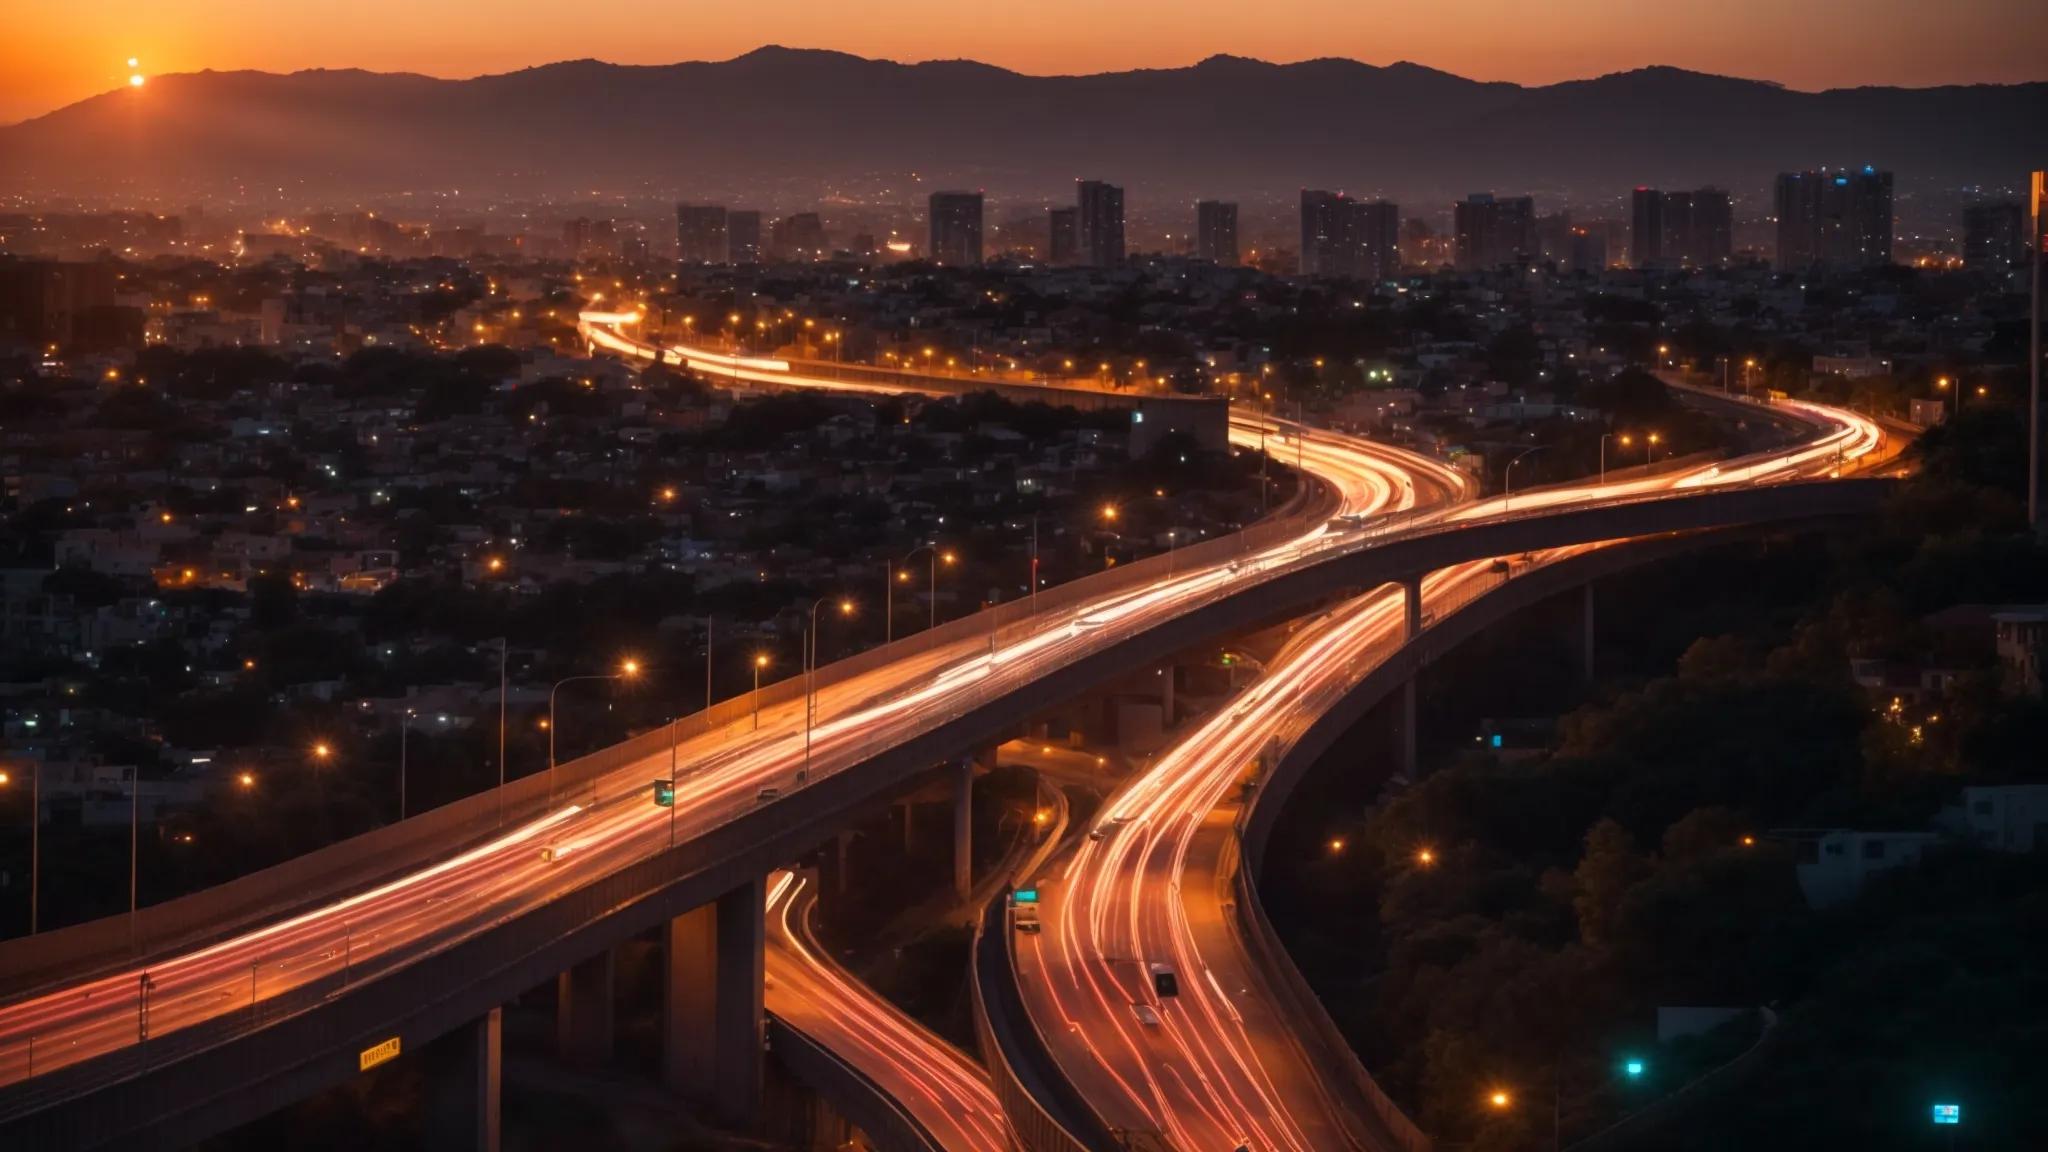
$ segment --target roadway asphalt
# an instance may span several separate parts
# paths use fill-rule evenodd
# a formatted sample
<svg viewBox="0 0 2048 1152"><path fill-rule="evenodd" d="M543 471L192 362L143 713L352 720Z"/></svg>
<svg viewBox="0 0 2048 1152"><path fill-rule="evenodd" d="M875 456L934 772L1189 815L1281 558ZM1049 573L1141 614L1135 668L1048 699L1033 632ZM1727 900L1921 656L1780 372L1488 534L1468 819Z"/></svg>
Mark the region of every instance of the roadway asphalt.
<svg viewBox="0 0 2048 1152"><path fill-rule="evenodd" d="M816 899L816 879L808 874L784 872L770 878L768 906L765 1004L771 1012L859 1070L914 1118L946 1152L1009 1152L1009 1130L984 1068L895 1007L837 965L817 941L809 921Z"/></svg>
<svg viewBox="0 0 2048 1152"><path fill-rule="evenodd" d="M1014 954L1027 1008L1061 1068L1109 1126L1179 1152L1227 1152L1242 1145L1263 1152L1395 1147L1353 1079L1327 1064L1350 1055L1313 1052L1304 1040L1317 1030L1285 1015L1237 936L1229 885L1235 858L1235 798L1260 754L1284 750L1347 691L1405 642L1402 592L1384 585L1304 625L1258 681L1188 732L1105 805L1089 835L1039 883L1042 933L1020 934ZM1572 485L1513 497L1512 509L1579 503L1664 489L1758 482L1832 471L1881 447L1875 428L1849 414L1802 405L1814 437L1781 452L1605 485ZM1432 573L1423 583L1424 617L1438 619L1505 579L1487 559ZM1511 501L1498 499L1455 507L1439 515L1454 521L1509 512ZM1574 548L1503 559L1519 566L1547 563L1584 549ZM1178 993L1162 996L1154 979L1160 966L1174 975Z"/></svg>
<svg viewBox="0 0 2048 1152"><path fill-rule="evenodd" d="M0 1085L93 1057L129 1051L141 1040L260 1005L264 1016L307 1005L552 899L765 803L757 795L763 787L795 791L806 744L803 702L764 708L757 732L747 720L683 740L671 756L655 755L611 773L558 809L482 844L388 882L140 969L58 986L0 1005ZM967 709L1197 606L1243 591L1246 582L1357 546L1352 530L1321 524L1237 560L1190 567L1147 586L1044 612L1030 627L1008 631L1004 642L959 641L909 654L893 663L820 690L808 756L814 778L870 757L878 746L926 732ZM1239 420L1232 423L1233 441L1249 445L1276 434L1294 440L1303 466L1330 485L1343 515L1416 508L1464 485L1457 473L1411 454L1329 433L1281 431L1278 424ZM669 774L671 761L682 769L672 810L651 805L647 782ZM784 369L774 382L840 386L827 378L795 378ZM108 1078L127 1074L121 1062L108 1063Z"/></svg>
<svg viewBox="0 0 2048 1152"><path fill-rule="evenodd" d="M794 792L806 742L801 700L763 709L758 732L747 719L682 741L673 755L682 772L672 810L652 806L648 781L669 774L671 756L656 755L612 773L550 813L455 856L355 894L151 965L32 993L0 1008L0 1084L15 1082L86 1059L132 1049L138 1041L260 1005L264 1016L292 1010L523 912L753 808L763 787ZM1008 630L1005 644L963 640L911 654L884 667L820 689L811 737L811 772L818 777L870 756L879 746L932 729L967 709L1199 605L1232 593L1247 573L1288 568L1329 548L1333 534L1320 525L1238 561L1192 566L1156 583L1041 614L1034 627ZM1381 446L1312 433L1303 446L1304 463L1327 481L1343 511L1360 511L1414 499L1415 472L1450 477L1448 469ZM1240 421L1231 432L1242 443L1256 443L1266 430Z"/></svg>

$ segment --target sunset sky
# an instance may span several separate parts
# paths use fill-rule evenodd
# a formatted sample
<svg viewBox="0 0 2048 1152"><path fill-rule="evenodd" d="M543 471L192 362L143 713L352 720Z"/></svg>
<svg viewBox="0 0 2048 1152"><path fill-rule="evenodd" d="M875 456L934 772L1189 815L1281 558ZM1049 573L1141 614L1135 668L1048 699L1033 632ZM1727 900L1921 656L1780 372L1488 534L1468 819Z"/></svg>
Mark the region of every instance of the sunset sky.
<svg viewBox="0 0 2048 1152"><path fill-rule="evenodd" d="M27 118L127 82L126 58L139 57L143 73L250 68L277 71L343 66L461 77L586 56L628 64L724 59L767 43L826 48L904 61L967 57L1035 74L1182 66L1219 52L1283 61L1336 55L1382 64L1405 59L1479 79L1544 83L1657 64L1772 80L1803 89L1869 84L1927 85L2048 79L2048 20L2038 0L1729 0L1676 6L1629 0L1023 0L619 0L583 7L530 0L329 0L295 3L284 0L0 0L9 13L0 40L0 124Z"/></svg>

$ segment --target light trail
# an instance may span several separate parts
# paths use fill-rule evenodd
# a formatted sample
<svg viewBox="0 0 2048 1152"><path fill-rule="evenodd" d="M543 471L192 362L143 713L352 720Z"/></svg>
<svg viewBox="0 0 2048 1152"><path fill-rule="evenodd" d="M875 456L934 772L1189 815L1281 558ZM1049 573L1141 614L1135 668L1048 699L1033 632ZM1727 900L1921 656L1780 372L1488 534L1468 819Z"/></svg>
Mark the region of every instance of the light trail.
<svg viewBox="0 0 2048 1152"><path fill-rule="evenodd" d="M177 1033L197 1023L241 1019L251 1028L278 1014L312 1007L349 986L449 947L641 860L749 813L762 787L778 787L785 802L803 786L792 782L809 743L810 781L820 779L1108 646L1242 589L1246 581L1366 546L1359 533L1319 524L1234 560L1196 565L1140 588L1057 609L1005 630L1004 641L961 640L931 647L818 691L815 728L806 742L803 700L763 708L758 732L746 720L680 741L676 760L692 770L676 782L674 812L649 803L647 781L668 774L669 754L653 754L592 782L586 803L561 808L468 852L270 925L124 971L40 990L0 1006L0 1085L14 1084L97 1056L130 1055L102 1066L107 1080L130 1076L141 1040L151 1041L140 1056L176 1049ZM1232 442L1246 447L1274 435L1298 435L1302 465L1332 489L1340 518L1389 509L1413 511L1466 491L1464 476L1414 454L1325 432L1291 430L1278 422L1237 419L1230 427ZM738 379L848 390L846 382L806 376L769 358L732 356L721 370ZM651 360L655 354L592 321L593 343ZM571 850L550 861L535 848L545 834L560 837ZM849 389L898 394L901 384ZM34 1108L37 1098L16 1096L17 1109Z"/></svg>
<svg viewBox="0 0 2048 1152"><path fill-rule="evenodd" d="M770 1011L855 1067L906 1110L946 1152L1008 1152L1012 1147L1006 1122L986 1072L979 1065L839 967L817 942L809 923L817 886L811 877L785 872L773 876L768 895L767 1006Z"/></svg>
<svg viewBox="0 0 2048 1152"><path fill-rule="evenodd" d="M1293 1040L1309 1030L1283 1016L1233 931L1224 888L1235 837L1232 794L1258 756L1287 748L1373 669L1405 644L1404 592L1389 584L1346 602L1302 629L1262 678L1159 755L1104 807L1092 836L1079 842L1055 881L1039 880L1042 934L1021 937L1014 952L1027 1006L1064 1072L1113 1129L1155 1132L1178 1152L1227 1152L1244 1144L1259 1152L1310 1152L1387 1146L1368 1110ZM1884 443L1877 427L1861 417L1812 404L1796 408L1818 430L1812 439L1780 452L1608 485L1570 485L1515 497L1524 509L1837 471L1843 460L1867 457ZM1422 584L1424 609L1453 610L1498 584L1494 560L1477 560L1427 575ZM1442 515L1450 521L1508 512L1507 499L1456 507ZM1163 963L1177 976L1177 995L1157 995L1149 972ZM1531 567L1604 545L1592 544L1530 554Z"/></svg>

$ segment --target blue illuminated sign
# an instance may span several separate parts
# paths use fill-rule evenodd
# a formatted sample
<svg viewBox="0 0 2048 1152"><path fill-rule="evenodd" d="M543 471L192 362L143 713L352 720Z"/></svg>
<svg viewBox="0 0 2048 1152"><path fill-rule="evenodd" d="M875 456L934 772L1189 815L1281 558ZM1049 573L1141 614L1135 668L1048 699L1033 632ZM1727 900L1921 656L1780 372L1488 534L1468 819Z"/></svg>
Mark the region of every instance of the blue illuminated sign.
<svg viewBox="0 0 2048 1152"><path fill-rule="evenodd" d="M1502 734L1496 733L1491 736L1490 743L1490 748L1499 749L1503 747L1503 738Z"/></svg>
<svg viewBox="0 0 2048 1152"><path fill-rule="evenodd" d="M1936 1125L1959 1125L1961 1121L1961 1108L1959 1104L1943 1104L1937 1103L1932 1106L1932 1122Z"/></svg>
<svg viewBox="0 0 2048 1152"><path fill-rule="evenodd" d="M1020 904L1036 904L1039 898L1038 891L1034 888L1016 890L1013 896L1013 902Z"/></svg>

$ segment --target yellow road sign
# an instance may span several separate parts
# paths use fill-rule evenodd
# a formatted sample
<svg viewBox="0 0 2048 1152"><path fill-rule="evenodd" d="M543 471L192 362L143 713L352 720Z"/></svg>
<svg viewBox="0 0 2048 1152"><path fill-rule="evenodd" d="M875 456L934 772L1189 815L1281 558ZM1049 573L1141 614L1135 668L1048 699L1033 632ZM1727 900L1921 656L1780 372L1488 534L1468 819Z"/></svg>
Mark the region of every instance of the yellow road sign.
<svg viewBox="0 0 2048 1152"><path fill-rule="evenodd" d="M365 1071L397 1058L401 1052L401 1042L400 1037L394 1036L362 1051L359 1055L359 1071Z"/></svg>

